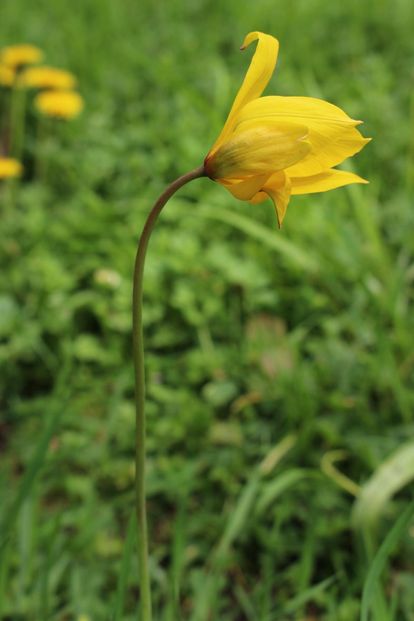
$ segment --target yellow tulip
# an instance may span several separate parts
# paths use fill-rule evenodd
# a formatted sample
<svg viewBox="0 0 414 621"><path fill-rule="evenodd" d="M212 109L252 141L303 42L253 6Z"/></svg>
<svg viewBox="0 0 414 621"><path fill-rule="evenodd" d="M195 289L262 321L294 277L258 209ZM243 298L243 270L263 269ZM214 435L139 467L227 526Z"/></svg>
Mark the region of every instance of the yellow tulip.
<svg viewBox="0 0 414 621"><path fill-rule="evenodd" d="M257 47L246 75L221 132L205 159L204 166L206 175L226 187L236 198L256 204L270 197L275 205L279 226L282 224L291 195L322 192L353 183L369 183L357 175L332 168L362 149L369 140L363 137L355 127L362 122L353 120L337 106L319 99L307 97L260 96L271 78L277 61L279 43L273 36L259 32L251 32L246 37L241 48L243 50L254 41L258 41Z"/></svg>

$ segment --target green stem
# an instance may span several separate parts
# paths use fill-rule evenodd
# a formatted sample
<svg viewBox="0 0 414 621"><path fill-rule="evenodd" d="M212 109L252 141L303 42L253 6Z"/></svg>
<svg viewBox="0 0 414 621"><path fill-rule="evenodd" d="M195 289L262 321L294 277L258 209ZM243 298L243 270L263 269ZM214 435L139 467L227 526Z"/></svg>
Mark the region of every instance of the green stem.
<svg viewBox="0 0 414 621"><path fill-rule="evenodd" d="M44 116L39 113L36 119L36 134L34 170L37 181L46 181L47 155L48 125L47 120Z"/></svg>
<svg viewBox="0 0 414 621"><path fill-rule="evenodd" d="M26 118L26 89L15 84L12 91L11 98L11 119L10 123L11 141L11 153L13 157L19 160L21 159L23 152L23 147Z"/></svg>
<svg viewBox="0 0 414 621"><path fill-rule="evenodd" d="M194 179L205 176L204 167L201 166L178 178L168 186L155 203L146 221L139 243L136 255L133 282L133 354L135 373L136 436L136 454L135 463L136 467L135 490L136 495L137 539L137 545L140 591L140 621L151 621L152 614L150 580L148 564L148 534L146 508L145 469L145 415L144 411L145 395L144 353L143 342L142 311L142 295L144 264L148 242L160 212L173 194L184 185Z"/></svg>

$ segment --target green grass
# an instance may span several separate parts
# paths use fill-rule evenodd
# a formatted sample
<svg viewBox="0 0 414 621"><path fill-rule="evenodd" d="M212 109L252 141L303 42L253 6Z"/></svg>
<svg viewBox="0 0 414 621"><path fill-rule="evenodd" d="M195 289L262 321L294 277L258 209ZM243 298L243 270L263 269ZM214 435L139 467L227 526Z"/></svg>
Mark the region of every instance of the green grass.
<svg viewBox="0 0 414 621"><path fill-rule="evenodd" d="M149 206L171 179L200 164L220 129L252 54L237 52L245 33L254 29L269 31L281 40L280 62L266 92L323 97L365 122L362 131L374 141L349 164L371 184L293 199L281 232L269 203L254 207L234 200L224 189L203 178L184 188L165 210L150 245L145 284L145 325L148 377L149 516L156 621L357 621L364 592L364 621L413 621L413 540L405 510L412 499L409 475L389 469L391 495L381 496L374 524L360 512L384 472L380 465L394 462L414 432L413 350L414 102L412 92L414 7L411 0L325 2L321 0L226 2L64 0L15 0L1 6L0 45L28 41L44 48L48 63L76 72L86 108L82 116L66 126L49 124L39 145L32 114L28 120L23 184L0 197L0 455L0 621L16 621L137 619L137 568L128 526L133 504L133 383L130 329L131 278L135 246ZM363 489L359 502L321 467L321 459L331 451L345 451L346 458L334 466Z"/></svg>

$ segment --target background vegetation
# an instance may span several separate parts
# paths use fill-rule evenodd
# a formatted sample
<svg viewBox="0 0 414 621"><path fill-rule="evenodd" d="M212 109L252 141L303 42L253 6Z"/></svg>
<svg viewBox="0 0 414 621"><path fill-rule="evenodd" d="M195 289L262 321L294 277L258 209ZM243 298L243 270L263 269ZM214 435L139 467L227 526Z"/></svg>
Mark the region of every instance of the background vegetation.
<svg viewBox="0 0 414 621"><path fill-rule="evenodd" d="M200 163L219 131L252 54L237 52L245 33L259 28L280 38L282 55L267 93L319 96L341 105L352 117L365 120L363 132L375 140L351 163L371 184L292 200L283 230L279 233L270 203L254 207L237 201L209 180L198 180L180 192L164 212L150 246L145 285L145 324L148 372L149 504L156 619L203 621L354 621L359 618L361 595L376 549L388 534L393 544L371 585L371 618L377 621L414 620L413 530L389 531L412 497L408 483L414 474L413 369L414 188L413 3L409 0L325 2L321 0L192 1L108 0L15 0L1 3L0 44L31 42L44 49L48 62L75 72L86 103L83 116L69 124L51 124L40 144L29 125L25 151L26 174L11 203L1 198L0 347L1 524L0 617L3 621L136 619L136 565L124 543L133 501L133 426L130 309L132 263L137 239L149 207L168 181ZM40 152L45 169L36 175L33 162Z"/></svg>

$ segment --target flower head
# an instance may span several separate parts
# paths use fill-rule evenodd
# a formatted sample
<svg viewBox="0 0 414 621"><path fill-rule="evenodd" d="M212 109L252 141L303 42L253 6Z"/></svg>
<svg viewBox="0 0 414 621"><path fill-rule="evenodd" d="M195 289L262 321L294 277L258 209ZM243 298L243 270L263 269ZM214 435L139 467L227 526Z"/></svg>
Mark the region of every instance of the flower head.
<svg viewBox="0 0 414 621"><path fill-rule="evenodd" d="M12 158L8 158L0 157L0 179L13 178L20 176L22 174L23 168L21 164L18 160Z"/></svg>
<svg viewBox="0 0 414 621"><path fill-rule="evenodd" d="M246 37L242 46L242 50L254 41L258 41L257 48L246 75L221 132L205 159L205 172L209 177L223 185L238 199L258 203L270 197L275 205L279 226L283 221L291 195L326 191L352 183L368 183L355 174L332 168L362 149L369 140L363 137L355 127L362 122L353 120L338 107L323 100L307 97L260 96L271 78L277 60L279 44L275 37L259 32L251 32Z"/></svg>
<svg viewBox="0 0 414 621"><path fill-rule="evenodd" d="M63 89L73 89L76 85L76 77L71 73L62 69L46 66L41 66L28 68L19 76L19 85L29 88L62 90Z"/></svg>
<svg viewBox="0 0 414 621"><path fill-rule="evenodd" d="M24 44L20 45L14 45L3 48L0 52L0 59L2 63L11 67L14 68L29 64L34 64L38 62L42 59L43 55L42 51L38 48L29 44Z"/></svg>
<svg viewBox="0 0 414 621"><path fill-rule="evenodd" d="M83 99L78 93L68 90L64 90L60 91L48 91L38 94L35 99L36 108L43 114L47 116L68 120L72 119L79 115L83 108Z"/></svg>
<svg viewBox="0 0 414 621"><path fill-rule="evenodd" d="M15 74L15 70L10 67L6 65L0 64L0 86L12 86L14 82Z"/></svg>

